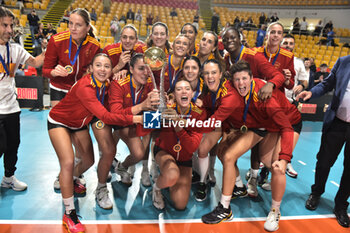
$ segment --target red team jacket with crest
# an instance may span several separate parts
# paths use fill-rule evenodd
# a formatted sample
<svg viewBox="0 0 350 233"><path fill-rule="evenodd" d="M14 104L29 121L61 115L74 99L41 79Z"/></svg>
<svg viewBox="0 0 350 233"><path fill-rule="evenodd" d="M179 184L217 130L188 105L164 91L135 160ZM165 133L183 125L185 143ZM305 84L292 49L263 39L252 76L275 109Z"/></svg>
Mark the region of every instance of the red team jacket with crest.
<svg viewBox="0 0 350 233"><path fill-rule="evenodd" d="M268 131L281 133L281 146L280 159L284 159L290 161L292 157L294 131L292 125L299 123L301 119L300 113L295 106L290 103L282 92L278 90L274 90L271 98L263 102L257 96L258 91L265 85L265 82L260 79L254 78L255 85L252 98L249 105L248 112L245 124L243 121L243 114L245 106L245 97L241 96L235 88L232 94L234 100L231 107L235 109L227 119L226 123L232 127L238 129L244 124L249 128L266 128Z"/></svg>
<svg viewBox="0 0 350 233"><path fill-rule="evenodd" d="M275 69L266 59L265 57L253 49L248 48L244 47L242 51L240 56L240 60L244 60L250 64L250 68L254 77L256 78L260 78L270 82L274 84L276 88L280 88L285 86L284 85L285 79L283 74ZM229 70L231 63L229 59L230 59L230 55L226 54L225 56L226 68L229 72ZM291 84L293 81L293 86L294 84L294 77L293 80L291 78Z"/></svg>
<svg viewBox="0 0 350 233"><path fill-rule="evenodd" d="M192 159L192 155L198 148L202 138L202 133L198 132L199 131L192 127L183 128L179 133L175 131L174 127L170 127L168 128L162 128L159 136L156 140L155 144L162 149L174 157L178 161L188 161ZM190 116L188 119L204 120L206 119L206 112L195 105L191 103L191 112L187 114ZM173 148L178 142L182 148L180 152L175 152ZM170 107L176 110L176 104Z"/></svg>
<svg viewBox="0 0 350 233"><path fill-rule="evenodd" d="M123 43L120 42L106 46L103 50L103 53L107 54L111 59L112 61L112 67L114 67L118 64L120 56L123 51L122 44ZM130 53L144 53L144 52L146 49L146 47L143 42L139 41L135 44L135 45L132 52ZM121 69L128 69L128 64L127 64Z"/></svg>
<svg viewBox="0 0 350 233"><path fill-rule="evenodd" d="M232 94L234 88L232 86L229 80L225 79L224 79L219 90L216 95L216 99L214 107L213 104L213 93L209 91L207 94L201 97L203 101L203 105L206 109L211 119L219 120L223 123L226 119L234 110L235 109L231 107L235 99L233 95ZM202 130L204 131L202 132L209 132L215 129L216 128L206 128Z"/></svg>
<svg viewBox="0 0 350 233"><path fill-rule="evenodd" d="M93 57L100 52L100 43L94 38L88 35L84 40L76 62L73 67L73 72L64 78L59 76L55 77L51 76L51 72L58 64L64 67L67 65L71 65L69 58L69 44L70 32L66 31L52 36L48 44L47 50L45 54L45 58L43 67L42 71L44 77L49 78L51 85L59 89L68 91L76 81L77 81L86 74L87 69L91 62ZM72 40L71 60L73 60L79 46Z"/></svg>
<svg viewBox="0 0 350 233"><path fill-rule="evenodd" d="M264 52L265 48L264 46L261 47L255 48L258 53L265 57L265 59L271 63L277 70L283 74L283 69L289 69L291 72L292 76L291 76L289 85L285 86L284 87L288 89L292 89L294 86L294 79L296 72L295 74L294 65L294 54L291 52L283 48L280 48L280 51L277 55L277 51L275 54L271 54L266 51L266 57ZM272 64L276 55L278 56L277 57L275 62L276 63ZM284 88L280 88L281 91L284 92Z"/></svg>
<svg viewBox="0 0 350 233"><path fill-rule="evenodd" d="M120 125L125 126L133 124L133 115L129 114L115 113L110 113L100 102L97 98L96 93L96 87L92 79L90 73L81 79L73 85L71 89L63 99L54 107L52 109L49 114L49 122L66 126L75 129L81 128L89 124L89 123L93 118L95 116L102 121L107 124L114 125ZM97 79L96 81L99 93L102 84ZM107 95L108 90L106 90Z"/></svg>
<svg viewBox="0 0 350 233"><path fill-rule="evenodd" d="M110 111L115 113L132 114L130 109L134 106L131 94L130 84L131 80L131 76L129 75L124 79L112 81L111 86L109 92L109 99L108 97L109 107ZM147 94L153 90L153 86L151 80L152 79L148 79L146 85L144 85L137 96L135 96L135 101L137 101L137 104L141 103L147 98ZM134 84L133 87L135 88Z"/></svg>

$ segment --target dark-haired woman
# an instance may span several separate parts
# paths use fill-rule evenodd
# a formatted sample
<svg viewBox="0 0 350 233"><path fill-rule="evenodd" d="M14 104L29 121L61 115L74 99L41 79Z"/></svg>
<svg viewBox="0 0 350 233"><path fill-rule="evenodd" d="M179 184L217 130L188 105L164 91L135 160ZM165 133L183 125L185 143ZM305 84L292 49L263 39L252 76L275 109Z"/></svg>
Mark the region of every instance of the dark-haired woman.
<svg viewBox="0 0 350 233"><path fill-rule="evenodd" d="M188 54L191 55L195 54L197 53L199 49L199 45L196 45L196 38L198 34L198 30L197 29L193 24L189 23L185 23L182 28L181 30L181 34L182 34L189 38L190 42L190 44Z"/></svg>
<svg viewBox="0 0 350 233"><path fill-rule="evenodd" d="M124 79L113 81L110 88L109 105L111 112L117 113L121 111L126 113L135 115L145 111L155 110L153 106L157 106L159 99L159 93L155 89L153 92L153 85L146 66L143 59L143 54L138 53L131 58L130 65L130 74ZM137 129L136 125L125 127L121 127L116 124L113 128L120 138L125 142L129 149L130 153L123 162L118 162L115 170L121 177L122 182L130 185L132 181L130 173L126 170L130 167L134 165L143 159L145 154L145 145L149 145L150 136L146 134L143 134L143 139L136 133ZM146 172L148 174L142 174L141 179L143 186L149 186L150 184L148 171L145 167L142 173ZM146 167L147 163L143 162Z"/></svg>
<svg viewBox="0 0 350 233"><path fill-rule="evenodd" d="M155 46L160 48L163 49L166 54L167 56L168 54L169 56L171 47L169 41L168 42L169 36L169 32L168 28L166 24L161 22L158 22L152 25L151 33L148 38L146 43L148 48Z"/></svg>
<svg viewBox="0 0 350 233"><path fill-rule="evenodd" d="M84 232L84 228L77 217L74 203L73 188L74 179L80 175L93 165L94 161L94 156L92 143L87 126L94 116L101 120L107 124L124 126L142 122L142 117L117 113L111 113L106 110L103 104L107 90L108 80L112 74L112 67L110 59L104 54L98 54L93 58L91 69L93 74L87 74L75 84L67 94L65 98L58 103L50 112L48 118L48 127L50 139L58 157L61 169L59 179L63 201L65 208L65 212L63 216L63 223L70 232ZM76 153L82 158L81 162L74 166L74 152L72 144L73 140L75 142L74 146Z"/></svg>
<svg viewBox="0 0 350 233"><path fill-rule="evenodd" d="M189 82L184 79L179 79L175 85L174 92L175 103L170 106L163 113L164 118L168 120L171 126L162 128L159 136L156 141L154 151L156 161L160 169L160 174L157 180L153 185L152 198L153 205L158 209L164 209L165 205L161 190L169 187L170 193L170 198L175 208L179 210L185 209L189 198L191 187L192 161L192 156L199 146L203 134L198 132L191 126L186 125L186 121L195 121L199 120L203 121L205 118L205 111L204 111L191 102L193 91Z"/></svg>

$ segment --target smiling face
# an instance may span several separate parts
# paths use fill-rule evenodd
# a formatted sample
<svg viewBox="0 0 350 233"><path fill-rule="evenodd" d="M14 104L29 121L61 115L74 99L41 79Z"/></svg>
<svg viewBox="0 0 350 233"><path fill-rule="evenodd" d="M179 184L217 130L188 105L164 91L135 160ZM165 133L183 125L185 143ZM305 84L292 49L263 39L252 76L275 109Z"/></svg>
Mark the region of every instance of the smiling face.
<svg viewBox="0 0 350 233"><path fill-rule="evenodd" d="M90 29L90 25L87 25L82 16L81 17L78 13L74 13L70 15L69 20L69 30L71 34L73 40L77 42L79 44L82 42L88 33Z"/></svg>
<svg viewBox="0 0 350 233"><path fill-rule="evenodd" d="M210 63L205 64L203 68L203 72L204 80L208 88L211 92L216 92L220 84L220 80L222 76L222 72L221 72L218 64L212 62L208 62Z"/></svg>
<svg viewBox="0 0 350 233"><path fill-rule="evenodd" d="M252 78L247 71L239 71L241 72L236 72L233 76L233 84L236 89L240 95L244 97L245 96L249 93L251 85L252 80L253 80Z"/></svg>
<svg viewBox="0 0 350 233"><path fill-rule="evenodd" d="M188 60L184 63L183 68L183 73L185 78L190 82L192 82L199 78L199 75L200 67L199 67L197 62L193 60Z"/></svg>
<svg viewBox="0 0 350 233"><path fill-rule="evenodd" d="M158 47L163 48L165 47L166 42L168 39L167 31L165 27L161 25L158 25L154 27L153 28L151 36L152 40L154 45Z"/></svg>
<svg viewBox="0 0 350 233"><path fill-rule="evenodd" d="M209 55L210 53L215 51L215 40L216 40L215 36L211 33L205 32L200 42L200 46L199 51L200 54L206 56L204 55Z"/></svg>
<svg viewBox="0 0 350 233"><path fill-rule="evenodd" d="M189 47L190 42L188 38L184 36L178 36L173 43L173 49L174 55L181 57L183 57L187 54Z"/></svg>
<svg viewBox="0 0 350 233"><path fill-rule="evenodd" d="M99 81L103 83L104 82L112 75L112 64L109 58L101 55L95 58L92 65L92 72L95 78Z"/></svg>
<svg viewBox="0 0 350 233"><path fill-rule="evenodd" d="M292 38L284 38L281 44L281 47L286 49L290 51L291 53L294 49L295 45L294 39Z"/></svg>
<svg viewBox="0 0 350 233"><path fill-rule="evenodd" d="M131 28L124 28L121 35L121 39L120 39L122 44L122 48L126 51L131 51L134 47L138 39L135 31Z"/></svg>
<svg viewBox="0 0 350 233"><path fill-rule="evenodd" d="M0 43L1 45L5 45L10 39L13 33L13 26L14 22L12 17L5 16L0 18Z"/></svg>
<svg viewBox="0 0 350 233"><path fill-rule="evenodd" d="M178 81L175 86L174 94L176 102L181 109L185 109L189 107L190 105L193 94L193 91L189 82L184 80L180 80L182 81Z"/></svg>
<svg viewBox="0 0 350 233"><path fill-rule="evenodd" d="M143 59L141 57L139 60L138 58L133 67L131 65L130 70L130 71L133 76L133 79L136 85L145 85L147 82L148 77L148 73L146 67L146 66Z"/></svg>
<svg viewBox="0 0 350 233"><path fill-rule="evenodd" d="M275 24L269 28L268 35L268 39L267 39L269 47L270 46L279 46L283 38L283 29L281 25L277 24Z"/></svg>
<svg viewBox="0 0 350 233"><path fill-rule="evenodd" d="M191 45L195 43L196 38L196 34L194 29L191 25L188 25L184 26L181 32L183 34L187 37L189 38Z"/></svg>
<svg viewBox="0 0 350 233"><path fill-rule="evenodd" d="M234 53L235 52L239 49L241 48L240 36L239 35L234 29L229 29L224 35L222 39L225 50L226 50L230 53Z"/></svg>

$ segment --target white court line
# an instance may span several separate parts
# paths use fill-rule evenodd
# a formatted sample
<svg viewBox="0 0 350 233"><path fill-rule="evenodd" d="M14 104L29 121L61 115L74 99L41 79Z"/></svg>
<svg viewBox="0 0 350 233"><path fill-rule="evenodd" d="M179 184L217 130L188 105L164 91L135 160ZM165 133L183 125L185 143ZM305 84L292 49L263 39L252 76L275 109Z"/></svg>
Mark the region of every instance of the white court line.
<svg viewBox="0 0 350 233"><path fill-rule="evenodd" d="M339 187L339 184L334 181L330 181L331 183L338 187Z"/></svg>
<svg viewBox="0 0 350 233"><path fill-rule="evenodd" d="M84 224L104 225L107 224L159 224L160 220L82 220L81 222ZM0 224L26 224L31 225L29 224L45 225L62 224L62 220L0 220ZM316 219L335 218L334 214L328 214L326 215L312 215L290 216L282 216L280 220L291 220ZM161 219L161 223L200 223L203 222L199 219ZM267 217L253 217L251 218L235 218L230 222L242 222L261 221L265 221Z"/></svg>
<svg viewBox="0 0 350 233"><path fill-rule="evenodd" d="M298 160L299 163L305 166L306 164L306 163L300 160Z"/></svg>

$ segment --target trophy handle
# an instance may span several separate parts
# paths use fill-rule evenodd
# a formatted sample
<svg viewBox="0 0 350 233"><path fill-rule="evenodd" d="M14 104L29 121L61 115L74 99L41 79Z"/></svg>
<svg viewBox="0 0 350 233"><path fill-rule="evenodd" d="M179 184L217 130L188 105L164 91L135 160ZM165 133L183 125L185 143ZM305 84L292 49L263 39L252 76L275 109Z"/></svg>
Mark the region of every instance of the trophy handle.
<svg viewBox="0 0 350 233"><path fill-rule="evenodd" d="M160 76L160 85L159 89L160 93L160 104L158 108L159 111L161 112L165 110L166 108L166 99L164 95L165 90L164 89L164 74L166 69L168 65L166 62L165 64L162 68Z"/></svg>
<svg viewBox="0 0 350 233"><path fill-rule="evenodd" d="M152 82L154 86L154 89L158 90L154 75L149 65L147 63L146 66L147 66L151 76Z"/></svg>

